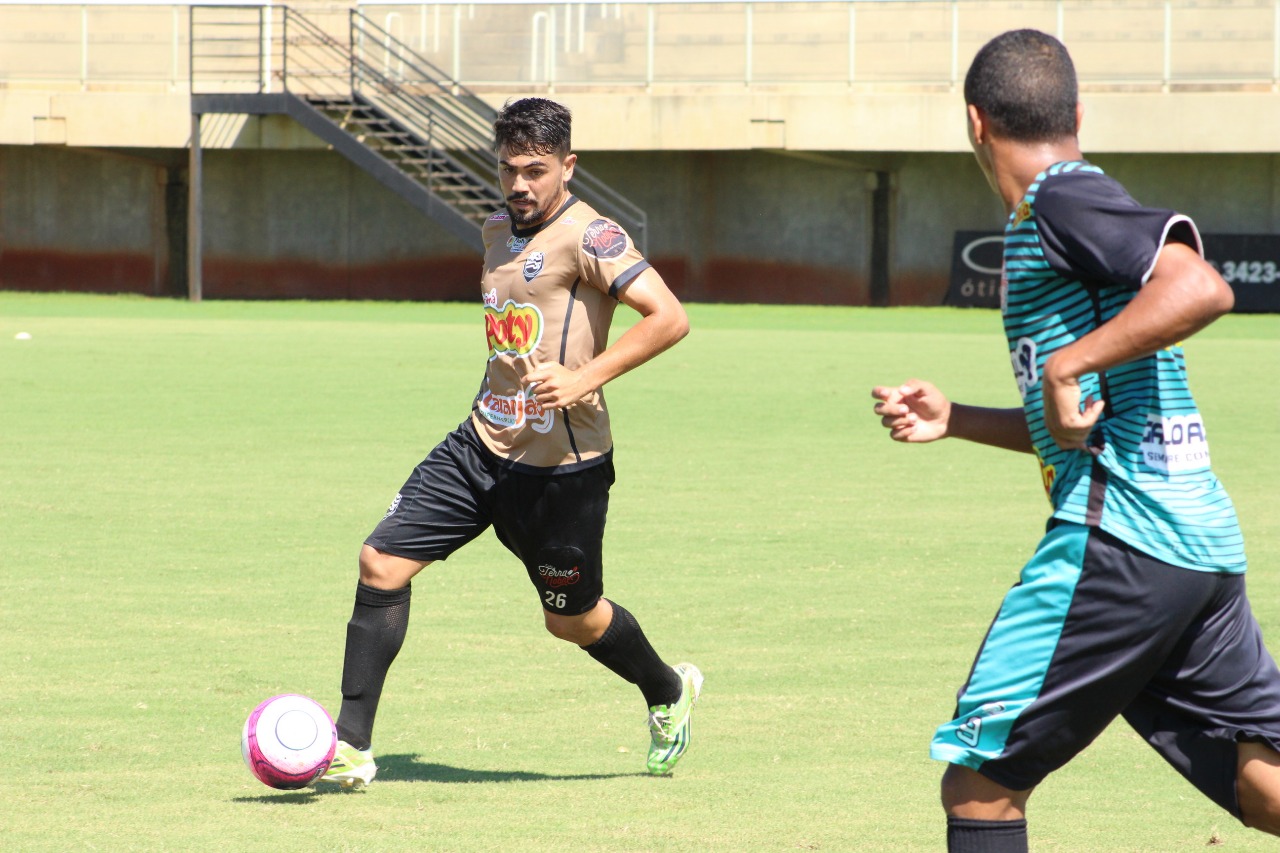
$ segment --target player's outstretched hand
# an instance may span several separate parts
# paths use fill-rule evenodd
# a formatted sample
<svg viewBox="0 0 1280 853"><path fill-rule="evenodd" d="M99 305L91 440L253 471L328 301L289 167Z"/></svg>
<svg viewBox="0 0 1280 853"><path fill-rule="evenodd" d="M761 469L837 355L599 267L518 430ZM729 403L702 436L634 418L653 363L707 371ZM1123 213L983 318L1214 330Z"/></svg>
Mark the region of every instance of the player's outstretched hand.
<svg viewBox="0 0 1280 853"><path fill-rule="evenodd" d="M947 436L951 409L951 402L933 384L920 380L913 379L896 387L878 386L872 389L872 396L879 401L874 408L875 413L881 416L881 424L890 431L890 437L896 441L912 443L932 442Z"/></svg>

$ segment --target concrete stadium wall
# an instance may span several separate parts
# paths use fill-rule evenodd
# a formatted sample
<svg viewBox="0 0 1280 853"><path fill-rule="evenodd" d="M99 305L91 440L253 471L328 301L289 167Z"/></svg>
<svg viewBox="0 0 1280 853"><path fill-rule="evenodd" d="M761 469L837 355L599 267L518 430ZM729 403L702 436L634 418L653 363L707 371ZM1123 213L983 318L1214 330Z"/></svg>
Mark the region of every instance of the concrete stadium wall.
<svg viewBox="0 0 1280 853"><path fill-rule="evenodd" d="M182 152L156 152L153 160L123 152L81 151L54 146L0 146L0 288L27 290L71 290L97 292L133 292L159 296L176 292L171 241L186 234L172 234L169 218L173 201L186 189L169 185L179 179L169 167L185 161Z"/></svg>
<svg viewBox="0 0 1280 853"><path fill-rule="evenodd" d="M802 152L614 152L582 151L582 164L649 211L649 258L685 300L863 305L869 302L871 194L868 177L879 170L891 173L890 304L940 304L947 286L954 230L999 230L1004 214L969 155L956 153L819 154ZM480 258L339 155L323 150L216 149L205 151L204 295L208 298L474 299ZM185 235L184 151L71 149L55 146L2 146L0 150L0 288L182 295ZM1104 154L1094 158L1143 202L1192 214L1204 232L1280 233L1280 154Z"/></svg>

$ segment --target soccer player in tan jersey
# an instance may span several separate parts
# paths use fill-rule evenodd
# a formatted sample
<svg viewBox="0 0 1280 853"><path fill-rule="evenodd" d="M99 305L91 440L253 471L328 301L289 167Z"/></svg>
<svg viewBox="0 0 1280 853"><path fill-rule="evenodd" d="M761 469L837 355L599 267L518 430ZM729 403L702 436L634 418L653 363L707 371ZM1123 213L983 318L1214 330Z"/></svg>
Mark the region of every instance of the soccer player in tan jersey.
<svg viewBox="0 0 1280 853"><path fill-rule="evenodd" d="M689 330L685 310L621 228L572 195L569 187L577 157L570 150L571 117L566 107L546 99L528 98L507 104L495 121L495 145L507 211L492 215L483 228L485 251L481 287L490 358L470 417L444 439L412 473L361 550L354 610L347 629L337 754L323 779L348 786L368 784L377 773L370 742L384 678L405 639L413 577L432 562L442 560L492 526L500 541L522 561L539 596L548 632L580 646L593 658L640 689L649 708L650 745L647 768L653 774L669 774L689 744L691 711L704 679L693 664L666 665L650 645L632 613L602 596L602 542L609 489L614 479L611 435L602 386L680 341ZM617 301L638 312L642 318L610 347L608 329Z"/></svg>

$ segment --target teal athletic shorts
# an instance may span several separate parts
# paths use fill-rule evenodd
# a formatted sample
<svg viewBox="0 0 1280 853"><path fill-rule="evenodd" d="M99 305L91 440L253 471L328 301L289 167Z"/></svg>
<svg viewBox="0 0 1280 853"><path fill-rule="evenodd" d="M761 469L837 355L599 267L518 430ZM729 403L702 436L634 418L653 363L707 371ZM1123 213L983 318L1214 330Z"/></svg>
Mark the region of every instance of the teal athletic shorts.
<svg viewBox="0 0 1280 853"><path fill-rule="evenodd" d="M931 748L932 758L970 768L1010 790L1029 790L1091 743L1116 716L1121 716L1185 778L1238 819L1236 742L1257 741L1280 750L1280 671L1265 647L1245 594L1245 574L1195 571L1160 562L1097 528L1059 522L1049 529L989 628L965 686L959 691L954 719L937 729Z"/></svg>

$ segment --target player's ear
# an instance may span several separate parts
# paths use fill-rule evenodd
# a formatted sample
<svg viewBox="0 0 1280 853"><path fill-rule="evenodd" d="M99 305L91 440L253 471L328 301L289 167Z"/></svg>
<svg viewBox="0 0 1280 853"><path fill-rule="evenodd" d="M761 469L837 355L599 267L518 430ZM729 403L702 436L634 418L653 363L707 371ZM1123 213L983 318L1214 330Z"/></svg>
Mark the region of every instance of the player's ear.
<svg viewBox="0 0 1280 853"><path fill-rule="evenodd" d="M982 145L987 141L986 137L988 130L983 112L976 106L968 103L967 110L969 135L971 144L975 147Z"/></svg>
<svg viewBox="0 0 1280 853"><path fill-rule="evenodd" d="M572 179L574 167L576 163L577 157L576 153L570 153L563 158L564 176L563 180L567 182Z"/></svg>
<svg viewBox="0 0 1280 853"><path fill-rule="evenodd" d="M1076 106L1075 119L1075 126L1076 134L1078 137L1082 124L1084 111L1083 104L1078 102Z"/></svg>

